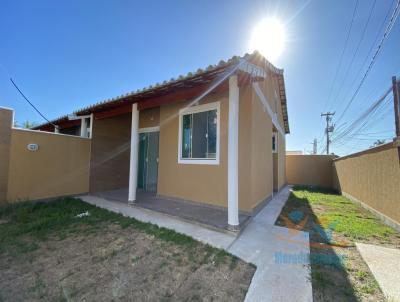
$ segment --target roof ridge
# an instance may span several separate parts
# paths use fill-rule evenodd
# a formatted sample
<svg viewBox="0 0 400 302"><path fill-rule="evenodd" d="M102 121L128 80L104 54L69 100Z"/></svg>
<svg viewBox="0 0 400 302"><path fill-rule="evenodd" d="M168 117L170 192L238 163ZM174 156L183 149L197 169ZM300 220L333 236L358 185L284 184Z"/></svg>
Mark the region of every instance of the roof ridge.
<svg viewBox="0 0 400 302"><path fill-rule="evenodd" d="M204 68L199 68L194 72L190 71L185 74L181 74L176 77L172 77L168 80L164 80L162 83L158 82L149 85L111 98L104 99L81 108L76 110L71 113L75 114L79 114L83 112L91 109L95 107L120 100L130 97L149 92L155 89L159 89L165 86L178 83L178 82L192 79L205 73L215 71L226 67L234 63L238 63L242 59L250 60L258 58L262 59L270 70L278 74L282 74L283 70L276 67L270 62L262 55L256 50L251 53L246 52L245 54L241 56L235 55L226 60L222 59L216 64L211 64ZM63 116L50 120L51 123L54 123L68 117L68 115L63 115ZM46 122L33 128L40 128L50 123Z"/></svg>

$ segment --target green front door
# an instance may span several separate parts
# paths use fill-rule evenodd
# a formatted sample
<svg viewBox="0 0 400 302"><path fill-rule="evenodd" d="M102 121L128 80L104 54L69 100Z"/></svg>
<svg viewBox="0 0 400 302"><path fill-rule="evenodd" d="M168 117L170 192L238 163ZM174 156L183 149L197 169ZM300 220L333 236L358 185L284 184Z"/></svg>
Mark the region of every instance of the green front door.
<svg viewBox="0 0 400 302"><path fill-rule="evenodd" d="M138 188L150 192L157 192L158 164L158 160L159 138L159 132L149 132L147 133L139 133L139 146L138 179Z"/></svg>

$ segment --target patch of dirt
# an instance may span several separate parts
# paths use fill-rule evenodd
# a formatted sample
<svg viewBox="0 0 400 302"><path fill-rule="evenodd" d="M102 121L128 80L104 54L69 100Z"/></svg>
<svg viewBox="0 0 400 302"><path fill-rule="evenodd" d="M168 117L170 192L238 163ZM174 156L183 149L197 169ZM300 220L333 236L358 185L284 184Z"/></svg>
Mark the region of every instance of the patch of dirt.
<svg viewBox="0 0 400 302"><path fill-rule="evenodd" d="M313 297L315 302L357 301L369 302L370 301L386 301L384 296L368 267L355 247L349 247L345 248L339 247L331 247L330 249L324 248L325 249L311 248L311 255L317 259L312 265L313 285ZM338 265L339 261L342 261L342 265ZM322 259L320 263L318 259ZM322 258L322 255L327 258Z"/></svg>
<svg viewBox="0 0 400 302"><path fill-rule="evenodd" d="M116 225L110 225L93 233L78 233L72 234L61 240L57 237L51 238L44 242L37 242L39 248L25 257L16 257L4 254L0 258L0 301L40 301L44 300L87 301L243 301L255 269L251 264L226 256L222 260L209 258L209 249L203 245L198 245L194 248L168 243L130 227L123 229Z"/></svg>

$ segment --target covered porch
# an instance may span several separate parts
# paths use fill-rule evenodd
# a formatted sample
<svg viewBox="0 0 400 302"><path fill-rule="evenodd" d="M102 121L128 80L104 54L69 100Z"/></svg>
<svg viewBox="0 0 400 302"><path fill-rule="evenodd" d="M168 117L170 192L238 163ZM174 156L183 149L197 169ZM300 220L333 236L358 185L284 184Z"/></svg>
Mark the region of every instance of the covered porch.
<svg viewBox="0 0 400 302"><path fill-rule="evenodd" d="M196 203L194 202L158 196L154 193L137 190L136 201L131 204L128 200L129 188L122 188L124 189L110 190L111 191L98 192L93 195L106 199L132 205L133 207L137 207L157 212L175 217L192 222L198 223L208 227L224 230L228 230L228 212L226 209L210 205ZM239 213L239 228L241 229L249 222L251 215L243 213Z"/></svg>

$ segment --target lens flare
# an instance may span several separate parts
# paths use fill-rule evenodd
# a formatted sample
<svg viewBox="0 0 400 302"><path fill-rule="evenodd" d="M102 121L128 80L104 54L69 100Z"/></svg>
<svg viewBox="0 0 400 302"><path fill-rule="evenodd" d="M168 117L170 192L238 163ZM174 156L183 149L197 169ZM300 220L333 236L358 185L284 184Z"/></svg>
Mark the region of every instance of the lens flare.
<svg viewBox="0 0 400 302"><path fill-rule="evenodd" d="M255 27L250 40L250 50L252 51L257 50L267 59L272 62L276 61L276 60L281 54L284 48L285 44L285 31L283 25L277 20L272 18L268 18L263 20Z"/></svg>

